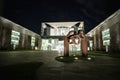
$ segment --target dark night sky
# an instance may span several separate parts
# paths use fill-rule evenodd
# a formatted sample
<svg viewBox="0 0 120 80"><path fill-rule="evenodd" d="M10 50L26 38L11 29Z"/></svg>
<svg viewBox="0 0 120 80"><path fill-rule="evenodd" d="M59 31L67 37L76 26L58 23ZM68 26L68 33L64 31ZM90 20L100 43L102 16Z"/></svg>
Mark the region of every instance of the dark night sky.
<svg viewBox="0 0 120 80"><path fill-rule="evenodd" d="M40 32L41 21L42 22L49 22L56 21L54 22L60 21L58 22L69 21L84 21L85 23L85 31L87 32L93 28L97 25L102 21L108 17L112 14L117 10L120 8L118 0L2 0L4 1L3 4L4 4L3 9L3 17L4 17L11 20L12 21L25 27L39 34Z"/></svg>

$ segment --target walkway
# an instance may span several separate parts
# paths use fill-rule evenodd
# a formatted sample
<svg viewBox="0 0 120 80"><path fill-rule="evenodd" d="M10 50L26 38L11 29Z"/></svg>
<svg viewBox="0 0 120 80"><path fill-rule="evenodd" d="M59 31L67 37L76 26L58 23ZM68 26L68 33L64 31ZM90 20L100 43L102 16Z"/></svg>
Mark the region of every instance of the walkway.
<svg viewBox="0 0 120 80"><path fill-rule="evenodd" d="M58 56L57 52L39 51L12 51L10 52L0 52L0 76L1 80L120 80L120 75L119 77L120 71L120 59L118 58L114 58L106 56L93 56L95 60L96 61L89 61L77 60L72 63L65 63L59 62L55 60L55 57Z"/></svg>

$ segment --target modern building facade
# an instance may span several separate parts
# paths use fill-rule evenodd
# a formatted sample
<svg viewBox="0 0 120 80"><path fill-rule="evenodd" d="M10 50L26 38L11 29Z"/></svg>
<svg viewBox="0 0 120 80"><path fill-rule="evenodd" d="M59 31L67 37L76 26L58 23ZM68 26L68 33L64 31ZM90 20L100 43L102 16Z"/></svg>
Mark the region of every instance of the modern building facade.
<svg viewBox="0 0 120 80"><path fill-rule="evenodd" d="M67 35L69 31L73 30L77 31L80 30L84 30L84 22L82 21L78 21L74 22L44 22L40 25L42 26L41 29L41 33L42 41L41 50L53 50L62 51L60 50L64 51L64 39L63 41L64 36L65 36ZM71 51L75 51L80 50L80 45L70 44L69 47Z"/></svg>
<svg viewBox="0 0 120 80"><path fill-rule="evenodd" d="M25 49L29 50L40 49L41 45L41 39L40 35L37 34L23 27L22 26L15 23L9 20L2 17L0 17L0 50L19 50L23 49L27 50Z"/></svg>
<svg viewBox="0 0 120 80"><path fill-rule="evenodd" d="M120 52L120 9L117 11L109 17L102 22L97 26L86 34L88 36L92 38L89 40L89 45L90 43L89 47L94 50L100 50L108 52Z"/></svg>

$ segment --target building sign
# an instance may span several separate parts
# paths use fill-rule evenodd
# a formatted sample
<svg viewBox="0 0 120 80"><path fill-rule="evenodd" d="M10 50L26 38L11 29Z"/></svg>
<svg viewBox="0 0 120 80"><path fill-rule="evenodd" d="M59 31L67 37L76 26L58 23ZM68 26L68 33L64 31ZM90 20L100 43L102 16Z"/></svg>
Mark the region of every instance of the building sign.
<svg viewBox="0 0 120 80"><path fill-rule="evenodd" d="M110 29L107 29L102 31L102 36L103 44L104 46L108 45L109 47L110 43Z"/></svg>

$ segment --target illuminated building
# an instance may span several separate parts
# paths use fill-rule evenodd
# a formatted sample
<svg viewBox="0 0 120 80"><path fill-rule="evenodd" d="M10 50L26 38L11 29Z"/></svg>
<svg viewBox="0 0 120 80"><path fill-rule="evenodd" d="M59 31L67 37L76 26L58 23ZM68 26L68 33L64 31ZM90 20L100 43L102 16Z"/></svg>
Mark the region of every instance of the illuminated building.
<svg viewBox="0 0 120 80"><path fill-rule="evenodd" d="M41 27L42 25L41 29L41 33L42 41L41 50L56 50L60 52L60 51L64 51L64 42L63 37L67 35L69 31L73 30L77 31L80 30L84 30L84 23L83 21L80 21L76 22L42 22ZM79 51L80 49L80 45L70 44L69 47L71 51Z"/></svg>
<svg viewBox="0 0 120 80"><path fill-rule="evenodd" d="M109 52L120 52L120 9L117 11L109 17L102 22L97 26L86 34L88 36L92 38L89 40L89 47L94 50L97 50Z"/></svg>
<svg viewBox="0 0 120 80"><path fill-rule="evenodd" d="M40 44L41 39L40 35L37 34L23 27L22 26L15 23L9 20L2 17L0 17L0 50L13 50L28 49L26 50L30 49L28 50L40 49L40 48L41 42Z"/></svg>

